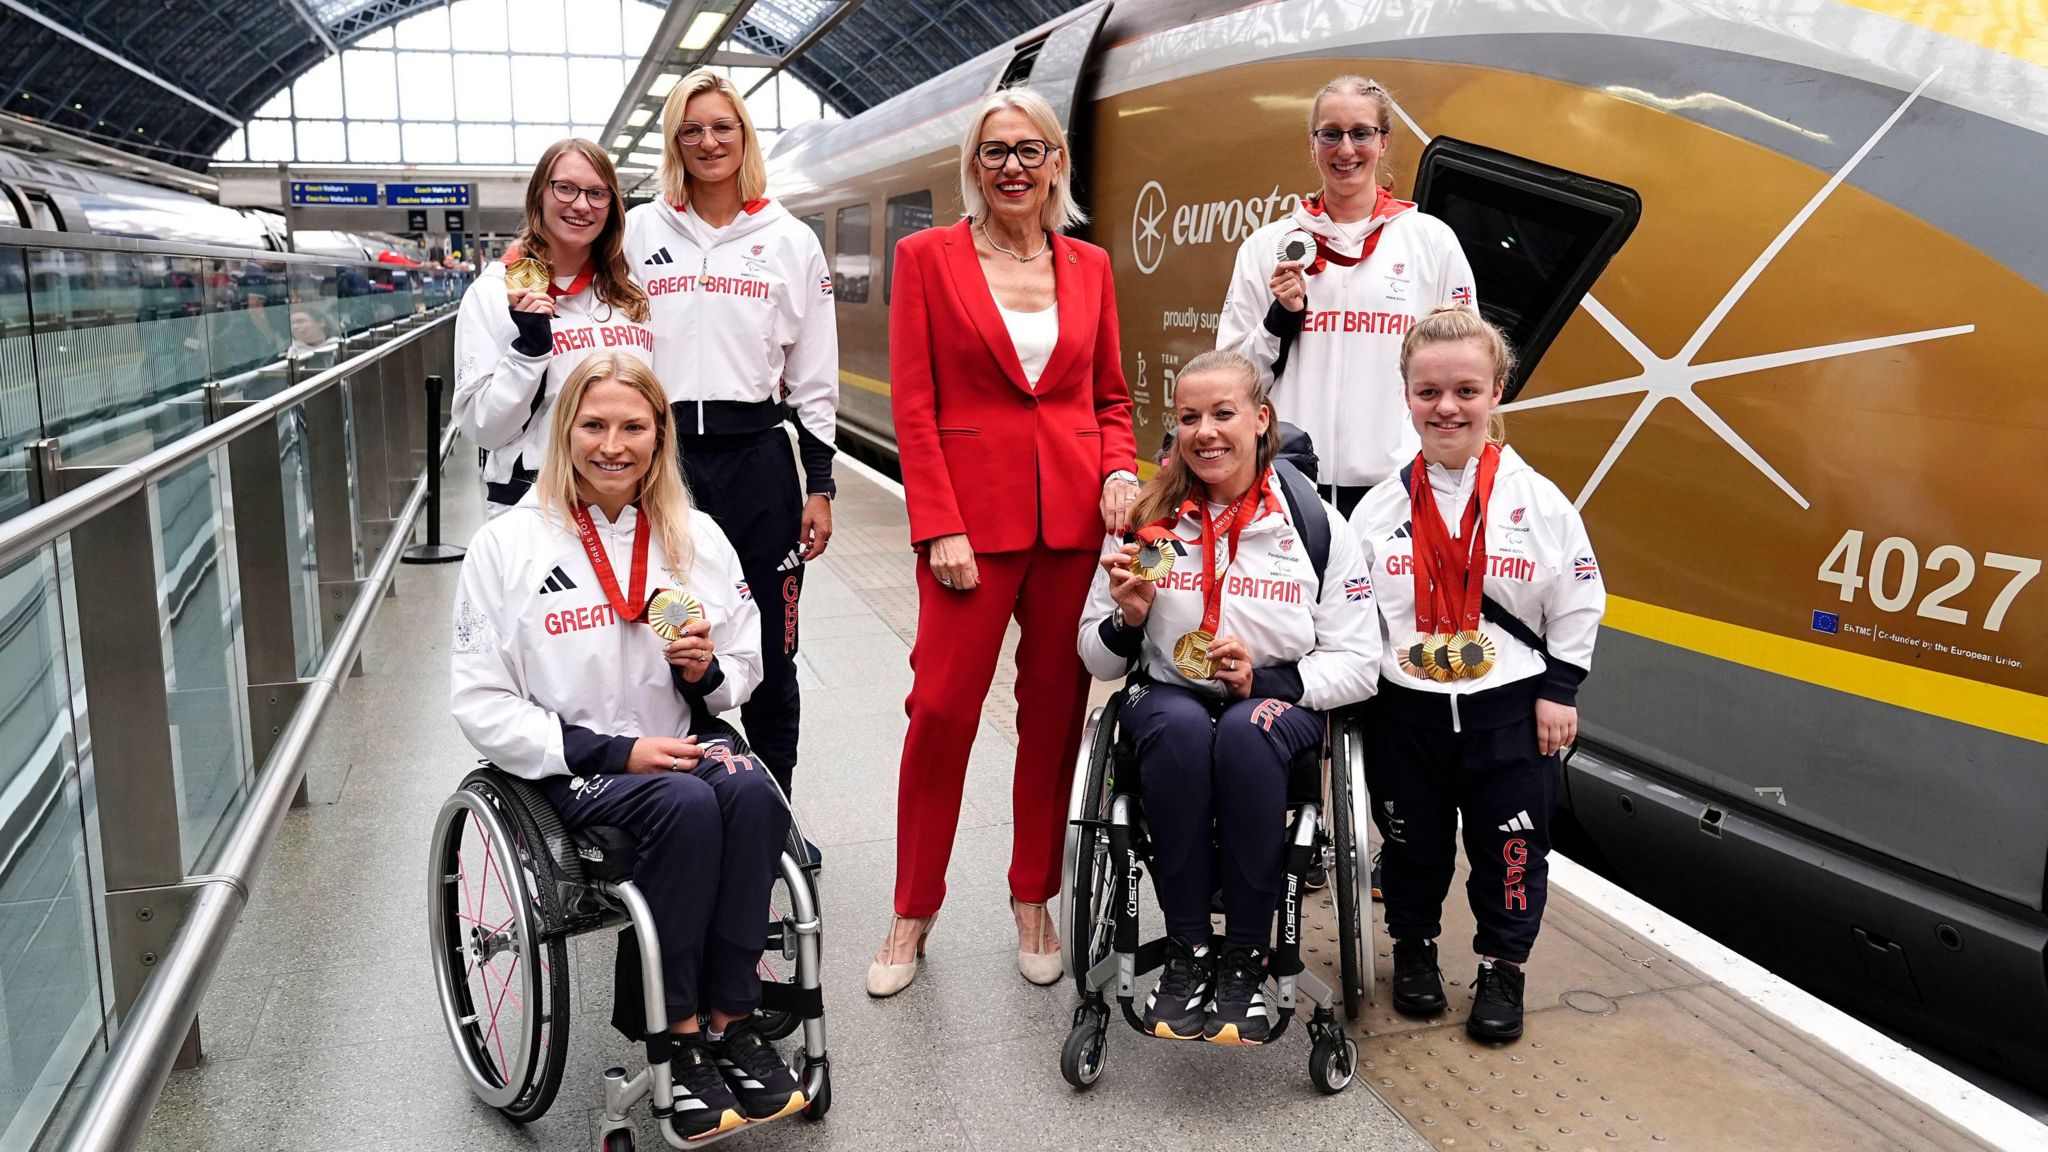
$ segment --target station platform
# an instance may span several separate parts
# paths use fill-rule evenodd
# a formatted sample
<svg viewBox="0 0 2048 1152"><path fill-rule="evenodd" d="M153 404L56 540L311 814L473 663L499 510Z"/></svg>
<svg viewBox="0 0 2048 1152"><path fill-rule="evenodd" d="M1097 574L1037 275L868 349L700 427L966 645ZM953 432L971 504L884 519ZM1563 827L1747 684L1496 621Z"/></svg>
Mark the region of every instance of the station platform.
<svg viewBox="0 0 2048 1152"><path fill-rule="evenodd" d="M1083 1095L1061 1080L1058 1056L1075 997L1069 984L1034 989L1018 977L1005 890L1013 667L1004 659L974 751L946 907L918 982L889 1002L864 995L865 967L888 922L894 858L894 800L916 599L904 508L888 484L842 469L833 545L808 574L801 639L805 734L795 805L809 837L823 849L827 1021L834 1067L834 1107L820 1124L791 1118L725 1147L983 1149L1062 1147L1161 1149L1249 1145L1306 1149L1956 1149L2025 1146L2030 1128L1956 1116L1770 1010L1740 983L1661 944L1685 933L1640 912L1616 915L1581 893L1598 881L1553 882L1545 930L1530 967L1527 1034L1519 1044L1485 1048L1463 1035L1471 924L1454 887L1442 940L1453 1010L1437 1022L1405 1021L1379 1003L1360 1026L1360 1079L1334 1098L1314 1094L1298 1034L1254 1051L1154 1042L1116 1028L1102 1081ZM141 1146L156 1152L288 1147L307 1152L436 1146L483 1150L595 1148L601 1069L635 1062L632 1047L609 1027L609 933L571 941L571 1057L558 1102L542 1121L517 1129L470 1095L435 1006L426 935L426 845L434 814L477 759L448 714L448 624L457 566L406 569L310 756L310 806L291 812L201 1010L205 1060L170 1077ZM450 456L445 536L460 543L480 521L478 488L461 445ZM1332 942L1327 894L1319 897L1308 940ZM641 1110L640 1148L664 1146ZM1307 959L1335 966L1334 947L1319 942ZM1381 973L1392 965L1380 932Z"/></svg>

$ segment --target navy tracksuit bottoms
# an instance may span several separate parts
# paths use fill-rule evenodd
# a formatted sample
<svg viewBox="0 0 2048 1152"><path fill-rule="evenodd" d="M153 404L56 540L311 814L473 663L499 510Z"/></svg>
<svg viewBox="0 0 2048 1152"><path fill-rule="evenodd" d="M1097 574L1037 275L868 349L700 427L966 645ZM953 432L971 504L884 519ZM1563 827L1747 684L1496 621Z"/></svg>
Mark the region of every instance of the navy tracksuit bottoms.
<svg viewBox="0 0 2048 1152"><path fill-rule="evenodd" d="M1369 795L1383 840L1383 886L1388 934L1395 939L1434 939L1441 933L1441 910L1453 877L1460 816L1468 865L1467 897L1477 925L1473 941L1474 953L1519 964L1526 961L1539 931L1547 888L1547 856L1561 770L1557 757L1540 755L1534 715L1535 680L1458 697L1455 716L1448 696L1402 687L1384 678L1371 709L1366 768Z"/></svg>
<svg viewBox="0 0 2048 1152"><path fill-rule="evenodd" d="M752 756L736 753L729 739L702 740L705 754L693 771L549 778L540 785L570 830L600 825L620 828L632 835L638 848L632 876L651 909L662 952L662 967L670 1024L709 1008L744 1016L761 1002L758 965L765 943L771 889L790 823L788 808L765 769ZM634 996L638 990L618 989L616 995Z"/></svg>
<svg viewBox="0 0 2048 1152"><path fill-rule="evenodd" d="M1213 700L1176 685L1134 682L1127 694L1121 727L1138 756L1140 793L1153 846L1152 874L1168 933L1192 945L1211 938L1211 900L1220 880L1228 942L1237 946L1268 948L1282 874L1289 766L1299 754L1322 743L1325 725L1320 713L1279 700L1255 697L1237 701Z"/></svg>
<svg viewBox="0 0 2048 1152"><path fill-rule="evenodd" d="M779 424L763 432L738 435L680 435L683 469L696 506L713 517L734 547L761 618L762 681L739 708L748 743L787 794L793 794L793 776L798 757L800 702L796 668L798 645L798 607L804 572L799 544L804 499L791 445Z"/></svg>

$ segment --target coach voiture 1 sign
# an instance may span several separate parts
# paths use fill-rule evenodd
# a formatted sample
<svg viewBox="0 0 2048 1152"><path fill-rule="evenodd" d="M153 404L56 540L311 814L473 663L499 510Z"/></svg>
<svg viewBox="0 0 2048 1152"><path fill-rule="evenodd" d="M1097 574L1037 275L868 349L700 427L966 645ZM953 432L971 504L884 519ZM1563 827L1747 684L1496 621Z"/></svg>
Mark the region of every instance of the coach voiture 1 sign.
<svg viewBox="0 0 2048 1152"><path fill-rule="evenodd" d="M430 207L434 206L465 207L471 204L470 184L464 183L393 183L384 185L385 205L396 207Z"/></svg>
<svg viewBox="0 0 2048 1152"><path fill-rule="evenodd" d="M377 204L378 186L375 182L343 182L293 181L290 186L291 204L296 205L373 205Z"/></svg>

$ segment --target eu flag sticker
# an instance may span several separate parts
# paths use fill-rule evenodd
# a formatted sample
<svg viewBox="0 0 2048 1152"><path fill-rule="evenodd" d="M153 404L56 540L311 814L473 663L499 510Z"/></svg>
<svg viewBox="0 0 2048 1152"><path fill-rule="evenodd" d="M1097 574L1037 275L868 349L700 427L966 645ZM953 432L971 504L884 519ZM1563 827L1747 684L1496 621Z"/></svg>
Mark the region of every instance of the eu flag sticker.
<svg viewBox="0 0 2048 1152"><path fill-rule="evenodd" d="M1837 613L1814 610L1812 614L1811 628L1815 631L1833 635L1838 634L1839 628L1839 617Z"/></svg>

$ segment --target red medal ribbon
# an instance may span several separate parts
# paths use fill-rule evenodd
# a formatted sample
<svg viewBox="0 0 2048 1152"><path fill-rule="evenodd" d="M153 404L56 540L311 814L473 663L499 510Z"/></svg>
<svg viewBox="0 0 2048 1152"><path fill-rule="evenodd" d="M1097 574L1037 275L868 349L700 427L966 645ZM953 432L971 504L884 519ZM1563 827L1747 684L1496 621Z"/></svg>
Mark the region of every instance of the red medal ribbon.
<svg viewBox="0 0 2048 1152"><path fill-rule="evenodd" d="M622 622L639 622L645 611L647 599L645 588L650 535L649 521L644 512L636 511L631 572L632 600L622 593L614 569L599 540L586 503L579 501L571 511L580 531L580 538L600 585Z"/></svg>
<svg viewBox="0 0 2048 1152"><path fill-rule="evenodd" d="M1200 587L1203 600L1203 614L1200 630L1214 636L1220 620L1224 579L1230 564L1234 564L1243 527L1263 515L1270 503L1266 472L1262 471L1246 491L1226 507L1220 518L1210 516L1206 492L1185 500L1173 521L1199 509L1201 517L1203 566L1200 574ZM1216 546L1218 534L1227 535L1230 557L1219 572ZM1159 524L1148 526L1154 533L1152 541L1175 535Z"/></svg>
<svg viewBox="0 0 2048 1152"><path fill-rule="evenodd" d="M577 295L587 289L594 277L594 263L586 262L585 266L572 280L571 284L565 289L558 287L551 281L548 287L549 296L556 299Z"/></svg>
<svg viewBox="0 0 2048 1152"><path fill-rule="evenodd" d="M1499 445L1488 442L1478 460L1478 474L1474 492L1461 517L1460 537L1467 543L1463 549L1453 543L1427 476L1427 462L1419 453L1410 471L1412 564L1417 630L1426 634L1449 634L1477 629L1480 620L1486 568L1485 509L1489 501L1500 458Z"/></svg>

